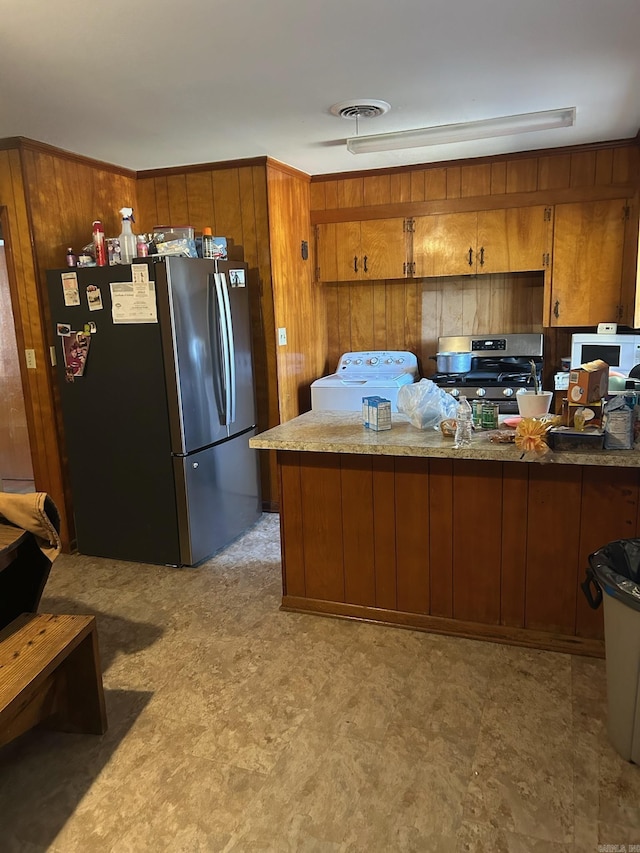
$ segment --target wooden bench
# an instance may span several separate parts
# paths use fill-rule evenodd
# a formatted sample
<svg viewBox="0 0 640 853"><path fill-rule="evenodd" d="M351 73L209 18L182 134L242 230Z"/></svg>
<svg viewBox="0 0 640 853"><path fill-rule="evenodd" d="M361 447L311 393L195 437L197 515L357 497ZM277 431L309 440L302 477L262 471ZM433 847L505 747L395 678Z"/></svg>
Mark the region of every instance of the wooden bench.
<svg viewBox="0 0 640 853"><path fill-rule="evenodd" d="M62 731L104 734L107 726L95 617L80 615L53 615L24 613L0 631L0 747L37 725Z"/></svg>

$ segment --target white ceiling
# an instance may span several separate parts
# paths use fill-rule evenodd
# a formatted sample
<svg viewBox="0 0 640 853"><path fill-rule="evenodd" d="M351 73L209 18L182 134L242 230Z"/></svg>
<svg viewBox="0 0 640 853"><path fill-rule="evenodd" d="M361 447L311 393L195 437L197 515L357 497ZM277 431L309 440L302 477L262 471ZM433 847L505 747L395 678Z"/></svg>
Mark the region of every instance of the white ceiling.
<svg viewBox="0 0 640 853"><path fill-rule="evenodd" d="M23 136L136 170L267 155L312 174L421 163L634 137L640 127L640 0L310 0L110 0L100 4L77 0L0 0L0 137ZM374 154L351 155L343 141L355 133L355 122L330 115L331 104L351 99L382 99L393 105L388 115L360 122L360 135L566 107L578 107L575 127L495 139Z"/></svg>

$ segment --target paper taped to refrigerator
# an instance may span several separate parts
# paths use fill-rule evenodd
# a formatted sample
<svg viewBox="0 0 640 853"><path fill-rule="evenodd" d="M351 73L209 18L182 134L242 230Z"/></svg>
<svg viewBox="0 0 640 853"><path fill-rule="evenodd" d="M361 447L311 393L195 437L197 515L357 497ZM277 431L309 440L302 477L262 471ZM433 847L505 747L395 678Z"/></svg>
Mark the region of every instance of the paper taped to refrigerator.
<svg viewBox="0 0 640 853"><path fill-rule="evenodd" d="M155 290L155 282L149 281L147 282L110 282L113 324L158 323Z"/></svg>

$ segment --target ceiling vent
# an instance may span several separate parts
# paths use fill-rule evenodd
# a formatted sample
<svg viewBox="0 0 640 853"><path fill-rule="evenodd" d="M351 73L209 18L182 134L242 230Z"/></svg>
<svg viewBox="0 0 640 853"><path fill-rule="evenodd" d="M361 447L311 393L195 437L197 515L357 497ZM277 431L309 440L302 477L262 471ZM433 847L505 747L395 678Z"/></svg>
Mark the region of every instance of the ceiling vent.
<svg viewBox="0 0 640 853"><path fill-rule="evenodd" d="M382 115L386 113L390 110L390 104L382 100L368 99L360 99L356 100L344 101L334 105L330 108L330 112L334 115L343 118L357 120L364 118L374 118Z"/></svg>

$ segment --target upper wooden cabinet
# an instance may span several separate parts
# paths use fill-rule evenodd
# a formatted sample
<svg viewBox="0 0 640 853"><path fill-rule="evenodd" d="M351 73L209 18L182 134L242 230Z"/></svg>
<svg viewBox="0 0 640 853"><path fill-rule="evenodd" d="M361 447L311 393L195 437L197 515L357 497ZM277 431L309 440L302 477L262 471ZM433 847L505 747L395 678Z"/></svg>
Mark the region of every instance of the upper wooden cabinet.
<svg viewBox="0 0 640 853"><path fill-rule="evenodd" d="M633 323L633 303L634 283L631 279L632 265L628 262L631 239L630 206L628 199L615 199L555 205L555 212L549 322L550 326L593 326L601 322Z"/></svg>
<svg viewBox="0 0 640 853"><path fill-rule="evenodd" d="M468 213L458 213L417 217L413 221L413 275L417 277L463 275L479 273L503 273L545 269L549 266L552 208L541 206L500 209Z"/></svg>
<svg viewBox="0 0 640 853"><path fill-rule="evenodd" d="M412 269L414 277L448 276L453 275L466 275L475 272L475 253L477 233L477 212L422 216L413 219L413 265Z"/></svg>
<svg viewBox="0 0 640 853"><path fill-rule="evenodd" d="M406 278L408 270L406 220L400 218L384 219L323 224L316 226L316 279L328 282Z"/></svg>

